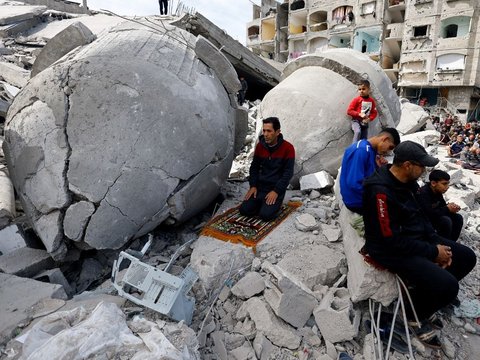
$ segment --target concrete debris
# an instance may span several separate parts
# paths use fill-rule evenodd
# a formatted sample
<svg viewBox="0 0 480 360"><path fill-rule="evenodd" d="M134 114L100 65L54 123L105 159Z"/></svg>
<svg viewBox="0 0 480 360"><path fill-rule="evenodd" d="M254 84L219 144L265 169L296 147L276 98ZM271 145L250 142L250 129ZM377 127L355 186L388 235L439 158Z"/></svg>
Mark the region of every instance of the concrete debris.
<svg viewBox="0 0 480 360"><path fill-rule="evenodd" d="M240 347L235 349L230 352L229 353L231 359L238 360L255 360L257 359L255 353L255 352L252 346L249 342L244 342L244 344Z"/></svg>
<svg viewBox="0 0 480 360"><path fill-rule="evenodd" d="M379 270L365 262L364 258L359 252L365 243L364 238L360 237L357 232L351 225L352 220L355 215L343 206L340 213L340 224L343 234L343 245L348 265L347 283L350 295L353 302L357 302L371 298L387 306L398 297L398 291L394 275L386 270Z"/></svg>
<svg viewBox="0 0 480 360"><path fill-rule="evenodd" d="M62 286L65 292L69 297L74 295L74 291L65 277L63 273L58 267L54 269L46 270L39 273L33 277L36 280L44 282L48 282L52 284L57 284Z"/></svg>
<svg viewBox="0 0 480 360"><path fill-rule="evenodd" d="M0 256L0 271L4 273L25 277L31 277L43 270L54 266L54 262L50 255L45 250L22 247L14 250L7 254Z"/></svg>
<svg viewBox="0 0 480 360"><path fill-rule="evenodd" d="M220 360L228 360L227 350L225 346L224 337L225 337L225 333L221 331L217 331L212 334L212 338L214 343L213 349L214 353L218 356Z"/></svg>
<svg viewBox="0 0 480 360"><path fill-rule="evenodd" d="M273 312L266 303L256 297L253 297L245 302L242 306L244 311L246 312L255 323L257 331L261 332L274 344L281 347L285 347L289 349L296 349L300 345L301 337L295 334L294 329L277 318ZM239 312L242 312L240 308Z"/></svg>
<svg viewBox="0 0 480 360"><path fill-rule="evenodd" d="M298 230L306 232L316 230L320 227L319 226L314 216L311 215L307 213L297 216L295 219L295 225Z"/></svg>
<svg viewBox="0 0 480 360"><path fill-rule="evenodd" d="M233 75L209 67L194 52L197 40L189 34L168 26L163 30L173 36L166 36L159 30L153 31L139 24L128 22L120 25L36 75L15 99L9 110L5 128L7 158L13 181L36 231L50 252L60 259L66 255L62 220L69 208L81 199L92 204L96 211L84 223L81 241L96 249L119 248L131 239L145 234L170 217L170 222L182 222L199 212L218 194L220 187L227 177L233 157L237 108L231 106L229 89L233 91L233 85L226 90L221 79L232 79ZM169 107L178 100L177 93L182 93L181 105L172 113L157 110ZM136 47L143 42L141 54L127 49ZM169 55L155 56L162 47ZM103 97L87 95L96 93L103 88ZM185 139L190 139L191 149L183 146ZM136 78L125 78L126 73L136 74ZM159 91L166 95L159 98L153 95ZM105 151L98 152L99 143ZM135 152L123 151L135 147ZM191 148L203 149L192 153ZM222 63L213 59L211 64ZM157 87L165 84L164 91Z"/></svg>
<svg viewBox="0 0 480 360"><path fill-rule="evenodd" d="M322 232L322 234L326 237L329 242L336 242L340 240L341 234L341 229L336 228L327 226L328 225L323 225L321 226Z"/></svg>
<svg viewBox="0 0 480 360"><path fill-rule="evenodd" d="M330 174L325 171L321 171L316 173L303 176L300 179L300 190L303 191L318 190L333 186L334 180Z"/></svg>
<svg viewBox="0 0 480 360"><path fill-rule="evenodd" d="M418 131L424 127L430 118L430 114L426 111L420 106L409 102L408 100L402 99L401 104L401 117L399 122L396 128L401 135L405 135L414 133Z"/></svg>
<svg viewBox="0 0 480 360"><path fill-rule="evenodd" d="M0 166L0 229L1 229L8 225L11 221L16 215L15 205L15 201L13 185L8 175L8 171L6 166Z"/></svg>
<svg viewBox="0 0 480 360"><path fill-rule="evenodd" d="M354 311L349 296L348 290L344 288L331 288L314 311L315 321L323 337L330 342L334 343L351 340L357 336L361 316L359 311Z"/></svg>
<svg viewBox="0 0 480 360"><path fill-rule="evenodd" d="M30 77L30 71L24 69L14 64L10 63L2 62L0 60L0 70L1 78L10 84L16 87L21 88L25 86Z"/></svg>
<svg viewBox="0 0 480 360"><path fill-rule="evenodd" d="M27 243L24 237L23 231L17 224L13 224L0 230L0 255L8 254L17 249L27 247Z"/></svg>
<svg viewBox="0 0 480 360"><path fill-rule="evenodd" d="M89 44L97 38L82 22L76 22L66 28L49 40L35 60L31 73L32 77L36 75L48 67L56 61L77 47Z"/></svg>
<svg viewBox="0 0 480 360"><path fill-rule="evenodd" d="M322 245L311 245L309 246L304 246L300 249L295 249L287 253L277 264L280 268L293 275L303 283L310 289L313 289L315 285L326 285L331 286L340 276L341 272L341 268L346 266L346 259L342 254Z"/></svg>
<svg viewBox="0 0 480 360"><path fill-rule="evenodd" d="M6 25L14 23L20 21L30 19L43 13L47 10L47 6L23 6L18 3L13 5L8 5L2 4L2 11L0 15L0 25Z"/></svg>
<svg viewBox="0 0 480 360"><path fill-rule="evenodd" d="M259 273L255 272L249 272L232 287L231 292L236 296L242 299L248 299L255 295L261 293L265 288L265 282L263 278Z"/></svg>
<svg viewBox="0 0 480 360"><path fill-rule="evenodd" d="M255 351L256 355L259 360L267 360L270 358L270 354L274 351L274 347L272 343L261 333L258 333L253 342L253 347Z"/></svg>
<svg viewBox="0 0 480 360"><path fill-rule="evenodd" d="M52 298L66 299L67 297L63 289L60 285L52 284L48 284L30 279L22 278L12 275L0 273L0 318L2 319L0 323L0 344L4 343L14 335L13 331L20 325L26 326L31 315L31 308L37 303L42 300Z"/></svg>
<svg viewBox="0 0 480 360"><path fill-rule="evenodd" d="M264 270L268 271L273 277L273 282L269 288L265 290L265 299L277 316L296 328L302 328L306 323L312 314L313 310L318 304L314 294L303 284L291 274L279 267L265 262L263 265Z"/></svg>
<svg viewBox="0 0 480 360"><path fill-rule="evenodd" d="M438 144L440 137L440 133L439 133L435 130L428 130L419 132L402 136L401 137L401 141L406 141L408 140L416 142L424 146L427 151L431 150L433 149L426 149L430 146L428 145Z"/></svg>
<svg viewBox="0 0 480 360"><path fill-rule="evenodd" d="M221 287L228 278L242 269L246 269L252 263L254 256L253 251L248 248L230 243L220 241L216 239L202 236L193 244L194 248L191 257L190 264L194 270L198 273L200 281L203 287L208 290Z"/></svg>
<svg viewBox="0 0 480 360"><path fill-rule="evenodd" d="M344 49L328 49L318 54L301 56L288 64L283 73L283 81L267 94L261 104L259 114L261 118L276 116L282 121L282 131L295 146L296 152L296 167L294 181L306 174L310 174L324 170L335 176L342 160L344 150L352 141L351 122L345 111L350 102L357 94L357 82L366 76L372 84L372 95L376 100L380 115L371 125L369 130L370 136L376 133L383 127L394 127L400 119L400 104L390 81L377 64L359 51ZM319 87L320 83L335 83L334 87L327 86ZM305 136L305 129L309 129L309 135ZM291 106L285 106L286 99Z"/></svg>

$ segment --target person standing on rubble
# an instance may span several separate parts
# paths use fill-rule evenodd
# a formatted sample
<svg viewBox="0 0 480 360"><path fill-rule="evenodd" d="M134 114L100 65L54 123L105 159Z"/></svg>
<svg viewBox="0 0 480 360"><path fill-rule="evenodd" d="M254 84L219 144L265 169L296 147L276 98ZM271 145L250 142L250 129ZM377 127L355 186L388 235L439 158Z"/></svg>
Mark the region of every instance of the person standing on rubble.
<svg viewBox="0 0 480 360"><path fill-rule="evenodd" d="M376 105L374 100L370 95L370 82L365 79L359 82L358 87L359 96L354 98L348 106L347 113L352 119L352 129L354 133L353 137L352 144L362 139L367 139L369 122L373 121L377 115Z"/></svg>
<svg viewBox="0 0 480 360"><path fill-rule="evenodd" d="M476 265L476 255L470 248L458 243L442 237L435 232L428 218L415 197L419 187L417 180L425 172L425 168L436 166L439 160L429 155L420 144L410 141L404 141L395 148L393 164L381 167L371 176L364 181L364 195L363 199L365 232L365 252L379 264L397 275L411 287L410 294L414 308L409 307L407 314L409 325L414 335L426 346L438 349L442 345L435 329L444 326L434 313L456 300L459 289L459 283ZM415 321L415 312L420 323Z"/></svg>
<svg viewBox="0 0 480 360"><path fill-rule="evenodd" d="M159 0L160 12L161 15L168 15L168 0Z"/></svg>
<svg viewBox="0 0 480 360"><path fill-rule="evenodd" d="M263 120L263 135L261 135L254 151L254 157L250 169L249 183L250 187L239 209L240 214L247 216L254 216L258 215L262 220L268 221L272 220L277 216L282 204L289 182L293 175L295 158L295 150L292 144L283 139L280 128L280 122L278 118L274 117L270 117Z"/></svg>
<svg viewBox="0 0 480 360"><path fill-rule="evenodd" d="M396 129L392 128L385 128L377 135L366 140L361 140L351 145L345 150L342 162L340 177L340 190L343 202L350 211L363 215L362 199L363 193L363 182L365 178L371 175L378 167L386 164L386 160L384 156L391 152L400 142L400 136Z"/></svg>

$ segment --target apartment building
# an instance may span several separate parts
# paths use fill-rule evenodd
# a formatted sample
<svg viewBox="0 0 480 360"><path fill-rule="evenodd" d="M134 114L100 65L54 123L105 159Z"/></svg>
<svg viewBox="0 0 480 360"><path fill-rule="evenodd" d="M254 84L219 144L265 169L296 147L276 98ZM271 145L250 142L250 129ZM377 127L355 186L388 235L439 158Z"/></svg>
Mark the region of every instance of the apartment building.
<svg viewBox="0 0 480 360"><path fill-rule="evenodd" d="M464 118L476 118L480 111L478 104L480 97L479 59L480 45L480 30L479 26L480 1L476 0L282 0L262 0L260 6L253 5L253 20L247 24L247 46L256 54L282 62L288 62L304 54L314 53L330 48L351 48L364 53L380 64L399 91L400 95L414 100L426 95L430 105L437 105Z"/></svg>

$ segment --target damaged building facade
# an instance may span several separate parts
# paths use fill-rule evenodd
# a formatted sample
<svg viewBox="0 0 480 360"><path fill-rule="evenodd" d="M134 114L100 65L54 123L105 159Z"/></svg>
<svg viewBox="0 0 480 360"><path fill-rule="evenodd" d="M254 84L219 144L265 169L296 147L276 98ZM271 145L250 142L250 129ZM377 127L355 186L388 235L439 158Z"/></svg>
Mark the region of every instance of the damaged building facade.
<svg viewBox="0 0 480 360"><path fill-rule="evenodd" d="M262 0L261 6L253 5L253 20L247 24L247 46L256 54L282 62L288 62L302 55L310 54L332 48L350 48L366 54L380 64L402 96L414 101L425 95L429 104L466 120L477 119L479 110L477 104L480 99L478 68L480 47L477 38L480 33L479 20L480 2L472 0L287 0L280 2L273 0Z"/></svg>

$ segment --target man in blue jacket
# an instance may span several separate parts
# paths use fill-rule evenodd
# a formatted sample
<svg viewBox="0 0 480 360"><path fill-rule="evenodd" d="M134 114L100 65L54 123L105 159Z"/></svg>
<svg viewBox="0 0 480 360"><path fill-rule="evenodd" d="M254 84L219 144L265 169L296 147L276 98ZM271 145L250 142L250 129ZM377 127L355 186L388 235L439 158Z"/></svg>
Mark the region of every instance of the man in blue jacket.
<svg viewBox="0 0 480 360"><path fill-rule="evenodd" d="M265 221L269 221L276 217L281 206L289 182L293 175L295 158L295 151L293 145L283 139L280 128L280 122L278 118L274 117L270 117L263 120L263 132L255 149L254 156L250 169L250 175L249 180L250 188L246 195L239 209L240 213L245 216L253 216L257 215Z"/></svg>
<svg viewBox="0 0 480 360"><path fill-rule="evenodd" d="M345 150L342 163L340 178L340 190L342 197L344 203L348 209L361 215L363 214L362 207L362 201L363 189L362 184L364 179L369 176L384 162L383 156L392 151L400 142L400 138L396 129L392 128L386 128L377 135L366 140L360 140L350 146Z"/></svg>
<svg viewBox="0 0 480 360"><path fill-rule="evenodd" d="M428 218L415 197L419 187L416 181L425 171L425 167L434 167L439 160L429 155L421 145L411 141L404 141L396 147L393 164L381 167L371 176L364 181L364 197L365 251L378 263L401 277L411 287L410 294L420 324L415 322L412 308L407 309L409 322L413 332L424 345L434 348L440 348L441 344L434 328L443 326L435 317L435 312L454 301L459 290L459 281L463 278L475 267L476 255L470 248L440 236L435 232Z"/></svg>

